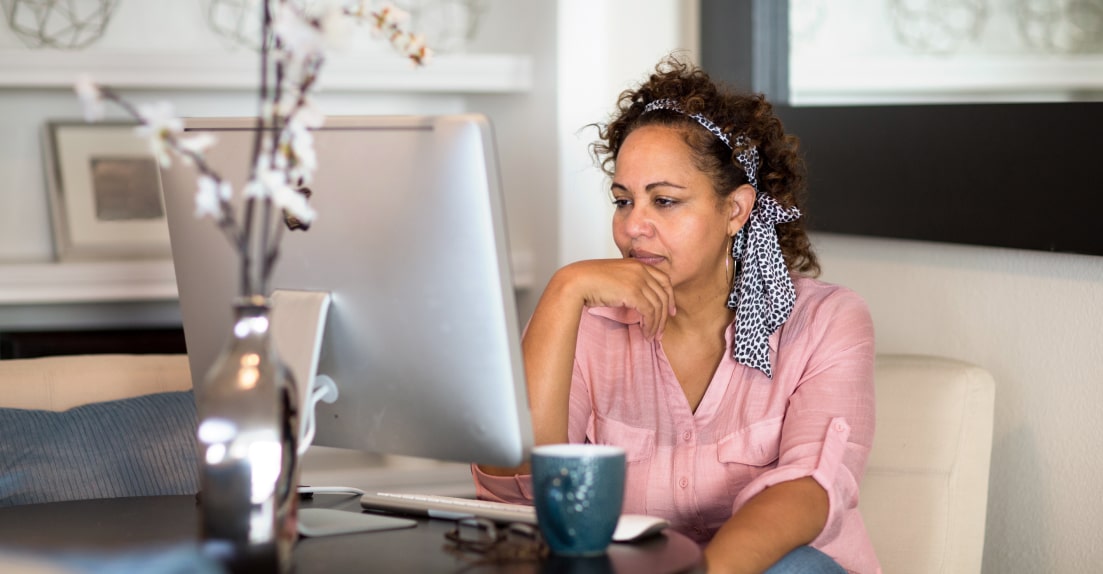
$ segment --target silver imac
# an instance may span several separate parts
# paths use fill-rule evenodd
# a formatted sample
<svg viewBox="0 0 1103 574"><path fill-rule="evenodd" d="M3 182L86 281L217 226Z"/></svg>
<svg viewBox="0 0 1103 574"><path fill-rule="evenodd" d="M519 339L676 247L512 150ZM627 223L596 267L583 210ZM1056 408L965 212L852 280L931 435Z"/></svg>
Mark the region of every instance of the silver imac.
<svg viewBox="0 0 1103 574"><path fill-rule="evenodd" d="M313 444L445 460L511 466L524 460L533 444L493 133L486 117L471 115L332 117L314 133L318 165L309 200L319 215L307 231L285 231L271 289L328 293L329 305L315 362L305 378L324 373L336 382L339 394L333 403L317 403L317 432ZM212 220L195 218L196 171L178 160L162 174L180 307L193 381L198 389L231 329L231 301L238 292L237 257ZM212 166L239 190L246 178L253 141L254 118L187 119L187 132L212 131L218 143L206 154ZM278 297L273 311L277 330L290 328ZM277 336L278 351L285 356L301 352L285 348ZM306 321L289 329L307 331L316 328Z"/></svg>

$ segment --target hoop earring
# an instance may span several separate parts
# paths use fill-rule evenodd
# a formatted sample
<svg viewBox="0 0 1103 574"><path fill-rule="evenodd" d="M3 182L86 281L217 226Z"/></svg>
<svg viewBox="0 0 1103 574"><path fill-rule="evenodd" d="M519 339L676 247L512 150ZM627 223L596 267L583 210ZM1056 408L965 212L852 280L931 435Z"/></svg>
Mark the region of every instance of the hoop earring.
<svg viewBox="0 0 1103 574"><path fill-rule="evenodd" d="M734 246L735 236L729 236L729 246L725 253L725 270L726 274L730 271Z"/></svg>

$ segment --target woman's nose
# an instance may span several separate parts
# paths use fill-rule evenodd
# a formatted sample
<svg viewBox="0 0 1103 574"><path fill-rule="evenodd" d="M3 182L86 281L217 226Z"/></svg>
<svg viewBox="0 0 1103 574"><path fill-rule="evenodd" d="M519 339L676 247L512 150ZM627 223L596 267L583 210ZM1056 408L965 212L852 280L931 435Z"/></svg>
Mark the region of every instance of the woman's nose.
<svg viewBox="0 0 1103 574"><path fill-rule="evenodd" d="M624 223L626 232L630 237L645 236L649 236L654 230L653 223L645 208L637 207L633 207L626 216Z"/></svg>

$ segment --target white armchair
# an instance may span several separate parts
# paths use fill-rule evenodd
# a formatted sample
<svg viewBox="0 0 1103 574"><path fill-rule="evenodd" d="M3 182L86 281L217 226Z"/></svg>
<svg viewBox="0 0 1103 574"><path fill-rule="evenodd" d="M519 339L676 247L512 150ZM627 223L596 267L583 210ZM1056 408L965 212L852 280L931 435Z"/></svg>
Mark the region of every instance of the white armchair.
<svg viewBox="0 0 1103 574"><path fill-rule="evenodd" d="M877 427L868 469L861 486L860 508L884 572L893 574L980 573L983 555L990 458L992 441L995 382L988 372L976 366L944 358L909 355L878 355L876 366Z"/></svg>

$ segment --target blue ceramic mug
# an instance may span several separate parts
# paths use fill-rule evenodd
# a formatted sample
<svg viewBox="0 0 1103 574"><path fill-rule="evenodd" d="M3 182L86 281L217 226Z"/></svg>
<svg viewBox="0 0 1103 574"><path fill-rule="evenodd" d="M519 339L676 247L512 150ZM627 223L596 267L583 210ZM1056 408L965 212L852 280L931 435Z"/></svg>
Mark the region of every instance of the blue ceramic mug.
<svg viewBox="0 0 1103 574"><path fill-rule="evenodd" d="M551 551L559 555L578 556L594 556L603 554L610 543L622 510L624 492L626 459L624 449L612 446L588 444L559 444L534 447L532 453L532 477L538 526Z"/></svg>

